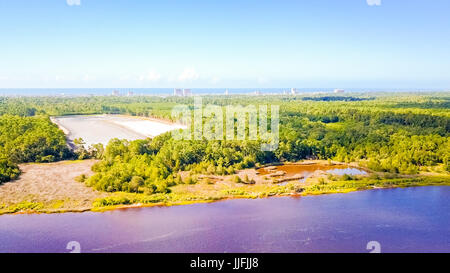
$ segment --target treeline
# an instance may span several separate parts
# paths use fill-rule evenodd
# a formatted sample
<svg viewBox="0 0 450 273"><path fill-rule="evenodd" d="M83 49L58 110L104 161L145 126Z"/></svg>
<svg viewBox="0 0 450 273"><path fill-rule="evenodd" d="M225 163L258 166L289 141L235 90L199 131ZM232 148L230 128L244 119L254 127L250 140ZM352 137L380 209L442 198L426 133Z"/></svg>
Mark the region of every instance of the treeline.
<svg viewBox="0 0 450 273"><path fill-rule="evenodd" d="M304 96L251 96L245 95L223 96L209 96L203 97L203 103L218 105L274 104L282 105L281 110L286 116L296 116L303 115L314 121L320 120L326 122L348 121L353 120L369 123L379 123L436 128L441 135L450 132L449 109L450 94L446 93L422 95L403 93L394 95L380 94L375 93L370 95L334 96L329 95L312 97ZM171 111L176 104L192 104L194 98L145 96L126 97L104 96L91 96L89 97L0 97L0 115L7 114L23 116L46 115L54 116L61 115L90 114L124 114L136 116L144 116L171 119Z"/></svg>
<svg viewBox="0 0 450 273"><path fill-rule="evenodd" d="M364 98L348 96L320 96L316 97L303 97L302 100L308 101L306 100L315 101L360 101L369 100L373 100L376 98Z"/></svg>
<svg viewBox="0 0 450 273"><path fill-rule="evenodd" d="M53 116L91 114L123 114L135 116L140 116L166 118L170 118L172 108L178 103L182 103L185 98L171 97L166 98L158 97L141 96L131 97L97 96L89 97L20 97L16 98L12 97L0 97L0 115L7 114L22 116L47 115Z"/></svg>
<svg viewBox="0 0 450 273"><path fill-rule="evenodd" d="M17 178L20 172L17 165L18 163L31 162L52 162L70 157L71 153L67 147L65 137L62 131L54 124L50 120L47 116L24 117L8 115L4 115L0 117L0 183L8 181Z"/></svg>
<svg viewBox="0 0 450 273"><path fill-rule="evenodd" d="M373 170L412 174L418 173L421 167L442 164L444 170L449 171L450 137L432 133L434 129L429 132L424 128L420 135L414 134L415 129L409 130L405 127L393 125L377 124L366 124L362 122L349 121L337 123L324 124L320 122L303 122L289 123L283 131L280 147L276 153L281 161L285 160L292 161L311 157L321 159L332 159L345 162L359 162Z"/></svg>

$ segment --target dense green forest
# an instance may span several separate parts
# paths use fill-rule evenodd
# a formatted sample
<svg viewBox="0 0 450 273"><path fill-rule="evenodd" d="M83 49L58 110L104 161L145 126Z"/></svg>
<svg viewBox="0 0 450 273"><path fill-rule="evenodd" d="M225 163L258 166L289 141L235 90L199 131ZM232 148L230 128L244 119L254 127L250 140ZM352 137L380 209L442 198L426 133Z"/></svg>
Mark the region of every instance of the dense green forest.
<svg viewBox="0 0 450 273"><path fill-rule="evenodd" d="M355 94L348 96L211 96L203 97L203 104L226 105L264 105L273 104L280 105L280 142L277 151L265 152L260 150L261 141L191 140L176 140L168 133L151 139L132 141L113 139L104 150L98 149L90 155L103 159L93 167L96 174L89 178L79 178L98 190L156 193L169 192L171 186L182 183L196 183L196 176L192 175L182 179L178 172L188 170L192 173L231 174L240 169L272 162L296 161L303 159L330 159L347 162L356 162L373 170L405 174L416 174L422 171L450 172L449 160L450 154L450 93L438 93L424 95L416 94ZM95 96L67 98L61 97L42 97L0 98L0 114L8 114L1 118L11 122L1 122L2 138L0 151L9 161L0 165L11 173L10 162L47 161L62 159L68 155L64 147L64 137L41 115L61 115L107 113L135 115L171 119L171 109L179 103L192 105L193 98L167 97L123 97ZM3 137L12 123L23 119L25 123L33 121L42 123L39 128L40 137L32 127L21 126L21 137L27 139L19 141L14 137Z"/></svg>
<svg viewBox="0 0 450 273"><path fill-rule="evenodd" d="M22 117L7 114L0 116L0 183L1 183L17 178L20 172L16 163L31 162L50 162L68 158L72 155L66 144L66 140L62 131L54 124L50 120L47 116Z"/></svg>

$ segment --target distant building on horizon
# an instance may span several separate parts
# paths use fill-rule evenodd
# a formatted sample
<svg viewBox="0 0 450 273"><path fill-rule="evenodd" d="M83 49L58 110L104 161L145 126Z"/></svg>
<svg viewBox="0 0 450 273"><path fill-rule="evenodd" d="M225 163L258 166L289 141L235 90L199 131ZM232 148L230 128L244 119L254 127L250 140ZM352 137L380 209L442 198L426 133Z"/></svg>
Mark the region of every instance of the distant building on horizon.
<svg viewBox="0 0 450 273"><path fill-rule="evenodd" d="M292 95L296 95L297 93L297 89L295 88L291 88L291 93Z"/></svg>
<svg viewBox="0 0 450 273"><path fill-rule="evenodd" d="M192 93L191 89L185 89L175 88L174 91L173 96L191 96L192 94Z"/></svg>
<svg viewBox="0 0 450 273"><path fill-rule="evenodd" d="M120 96L120 92L117 90L113 90L112 92L112 96Z"/></svg>
<svg viewBox="0 0 450 273"><path fill-rule="evenodd" d="M224 94L227 96L229 95L229 93L228 89L226 89Z"/></svg>
<svg viewBox="0 0 450 273"><path fill-rule="evenodd" d="M335 88L334 93L343 93L346 91L343 89L336 89Z"/></svg>
<svg viewBox="0 0 450 273"><path fill-rule="evenodd" d="M127 94L128 98L129 97L134 95L134 92L132 91L128 91Z"/></svg>
<svg viewBox="0 0 450 273"><path fill-rule="evenodd" d="M183 91L184 90L175 88L174 91L173 95L176 96L183 96Z"/></svg>
<svg viewBox="0 0 450 273"><path fill-rule="evenodd" d="M191 96L192 94L192 93L191 89L183 89L183 96Z"/></svg>

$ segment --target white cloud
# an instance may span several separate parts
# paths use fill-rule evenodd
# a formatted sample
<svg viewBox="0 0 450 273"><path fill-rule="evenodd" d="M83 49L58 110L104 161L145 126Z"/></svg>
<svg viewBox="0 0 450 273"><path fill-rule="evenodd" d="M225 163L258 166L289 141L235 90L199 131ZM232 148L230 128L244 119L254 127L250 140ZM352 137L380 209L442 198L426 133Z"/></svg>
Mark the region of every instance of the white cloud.
<svg viewBox="0 0 450 273"><path fill-rule="evenodd" d="M140 81L148 81L155 82L161 79L161 74L154 70L152 70L141 76L139 78Z"/></svg>
<svg viewBox="0 0 450 273"><path fill-rule="evenodd" d="M81 0L66 0L67 5L72 6L80 6L81 4Z"/></svg>
<svg viewBox="0 0 450 273"><path fill-rule="evenodd" d="M380 6L381 4L381 0L366 0L367 4L370 6Z"/></svg>
<svg viewBox="0 0 450 273"><path fill-rule="evenodd" d="M199 77L199 75L194 68L187 68L179 75L178 80L181 81L190 81L197 80Z"/></svg>

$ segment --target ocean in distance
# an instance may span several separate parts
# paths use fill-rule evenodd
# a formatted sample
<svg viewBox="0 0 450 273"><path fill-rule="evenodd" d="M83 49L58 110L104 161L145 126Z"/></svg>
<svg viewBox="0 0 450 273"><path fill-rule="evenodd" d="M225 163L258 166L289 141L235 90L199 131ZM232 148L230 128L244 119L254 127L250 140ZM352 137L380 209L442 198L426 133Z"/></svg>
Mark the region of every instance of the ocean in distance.
<svg viewBox="0 0 450 273"><path fill-rule="evenodd" d="M142 95L151 96L166 96L173 95L174 88L0 88L0 96L88 96L92 95L97 96L102 96L111 95L113 91L118 91L120 95L126 95L130 92L136 96ZM223 95L227 90L229 95L248 94L291 94L291 90L290 86L285 88L190 88L193 95ZM443 91L445 90L433 89L391 89L369 88L341 88L347 93L362 93L385 92L436 92ZM336 88L295 88L298 94L325 93L332 93Z"/></svg>

